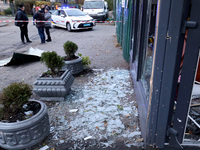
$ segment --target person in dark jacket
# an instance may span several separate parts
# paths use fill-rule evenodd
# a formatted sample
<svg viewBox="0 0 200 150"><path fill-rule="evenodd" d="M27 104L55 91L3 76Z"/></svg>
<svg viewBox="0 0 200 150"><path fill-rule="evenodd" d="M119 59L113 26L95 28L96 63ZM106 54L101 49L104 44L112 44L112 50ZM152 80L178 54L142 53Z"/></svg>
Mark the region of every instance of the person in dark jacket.
<svg viewBox="0 0 200 150"><path fill-rule="evenodd" d="M51 14L49 12L49 7L45 7L45 21L49 21L47 22L45 22L45 29L47 36L47 40L45 41L49 42L53 40L51 40L50 31L49 31L51 27Z"/></svg>
<svg viewBox="0 0 200 150"><path fill-rule="evenodd" d="M45 13L45 5L43 3L41 6L41 12L44 13Z"/></svg>
<svg viewBox="0 0 200 150"><path fill-rule="evenodd" d="M24 10L25 10L25 8L23 4L21 4L20 3L19 8L16 14L15 20L18 21L26 21L24 22L16 22L16 26L19 26L20 27L21 35L21 40L23 44L25 44L24 37L26 38L27 43L31 43L32 41L29 40L28 33L28 22L29 20Z"/></svg>
<svg viewBox="0 0 200 150"><path fill-rule="evenodd" d="M38 32L41 39L41 44L45 43L45 33L44 32L45 22L41 22L44 21L45 21L44 13L42 12L40 7L36 7L36 15L35 13L34 17L36 20L36 27L38 28Z"/></svg>

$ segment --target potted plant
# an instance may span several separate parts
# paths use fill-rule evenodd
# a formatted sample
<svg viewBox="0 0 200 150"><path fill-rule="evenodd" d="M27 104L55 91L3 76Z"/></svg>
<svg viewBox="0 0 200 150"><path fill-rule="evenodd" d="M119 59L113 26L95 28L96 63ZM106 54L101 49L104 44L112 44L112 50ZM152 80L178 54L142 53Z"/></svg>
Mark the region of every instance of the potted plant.
<svg viewBox="0 0 200 150"><path fill-rule="evenodd" d="M33 91L42 98L41 99L41 100L52 101L63 101L70 89L73 82L74 78L72 75L70 70L64 70L66 71L61 70L64 64L63 58L59 56L58 56L56 52L52 51L53 52L46 52L42 53L41 58L41 62L45 63L46 67L47 65L48 70L41 75L34 83L34 87Z"/></svg>
<svg viewBox="0 0 200 150"><path fill-rule="evenodd" d="M78 56L82 58L82 64L85 69L89 69L90 67L89 66L91 63L90 58L87 56L83 56L82 54L78 53Z"/></svg>
<svg viewBox="0 0 200 150"><path fill-rule="evenodd" d="M71 41L66 41L68 42L65 42L63 46L66 56L64 57L65 63L65 65L63 67L64 71L66 69L68 69L72 71L72 74L77 74L83 71L83 69L82 58L78 56L75 55L76 51L78 50L78 46L76 44Z"/></svg>
<svg viewBox="0 0 200 150"><path fill-rule="evenodd" d="M12 149L16 150L19 149L24 149L32 146L40 142L49 134L50 128L49 120L47 110L47 106L42 102L35 100L28 100L32 94L32 87L29 85L21 82L16 84L16 82L11 84L0 93L0 147L11 150Z"/></svg>

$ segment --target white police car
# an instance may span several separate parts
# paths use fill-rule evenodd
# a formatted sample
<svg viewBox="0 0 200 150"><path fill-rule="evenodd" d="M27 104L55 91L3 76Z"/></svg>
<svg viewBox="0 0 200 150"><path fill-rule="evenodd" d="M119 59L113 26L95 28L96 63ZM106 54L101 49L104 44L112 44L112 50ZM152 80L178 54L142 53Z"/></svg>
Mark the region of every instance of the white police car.
<svg viewBox="0 0 200 150"><path fill-rule="evenodd" d="M93 18L81 11L81 10L73 8L69 8L65 9L57 10L52 14L52 26L54 27L56 26L66 28L70 32L71 30L88 29L92 29L94 25L95 27L95 23L93 19Z"/></svg>

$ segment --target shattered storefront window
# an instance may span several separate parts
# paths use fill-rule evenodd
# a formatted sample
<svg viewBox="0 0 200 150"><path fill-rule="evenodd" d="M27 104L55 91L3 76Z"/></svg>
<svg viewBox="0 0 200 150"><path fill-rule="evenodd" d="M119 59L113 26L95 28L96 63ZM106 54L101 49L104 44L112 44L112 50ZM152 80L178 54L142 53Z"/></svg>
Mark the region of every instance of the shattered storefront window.
<svg viewBox="0 0 200 150"><path fill-rule="evenodd" d="M150 91L149 93L150 87L150 81L151 75L153 55L153 48L149 47L147 49L146 56L144 64L144 66L142 74L141 80L144 90L144 91L146 94L146 99L148 99L149 95Z"/></svg>

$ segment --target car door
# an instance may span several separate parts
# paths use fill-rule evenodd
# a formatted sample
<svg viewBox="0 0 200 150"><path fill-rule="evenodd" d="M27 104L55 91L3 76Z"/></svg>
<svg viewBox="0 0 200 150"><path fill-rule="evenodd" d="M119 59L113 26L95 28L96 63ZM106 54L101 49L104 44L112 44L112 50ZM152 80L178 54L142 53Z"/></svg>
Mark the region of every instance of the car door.
<svg viewBox="0 0 200 150"><path fill-rule="evenodd" d="M64 27L66 27L66 18L67 16L64 10L61 10L60 13L60 19L59 17L60 21L60 25Z"/></svg>
<svg viewBox="0 0 200 150"><path fill-rule="evenodd" d="M58 25L58 27L60 23L59 18L59 12L60 14L59 10L57 10L52 14L51 18L52 16L53 25Z"/></svg>

